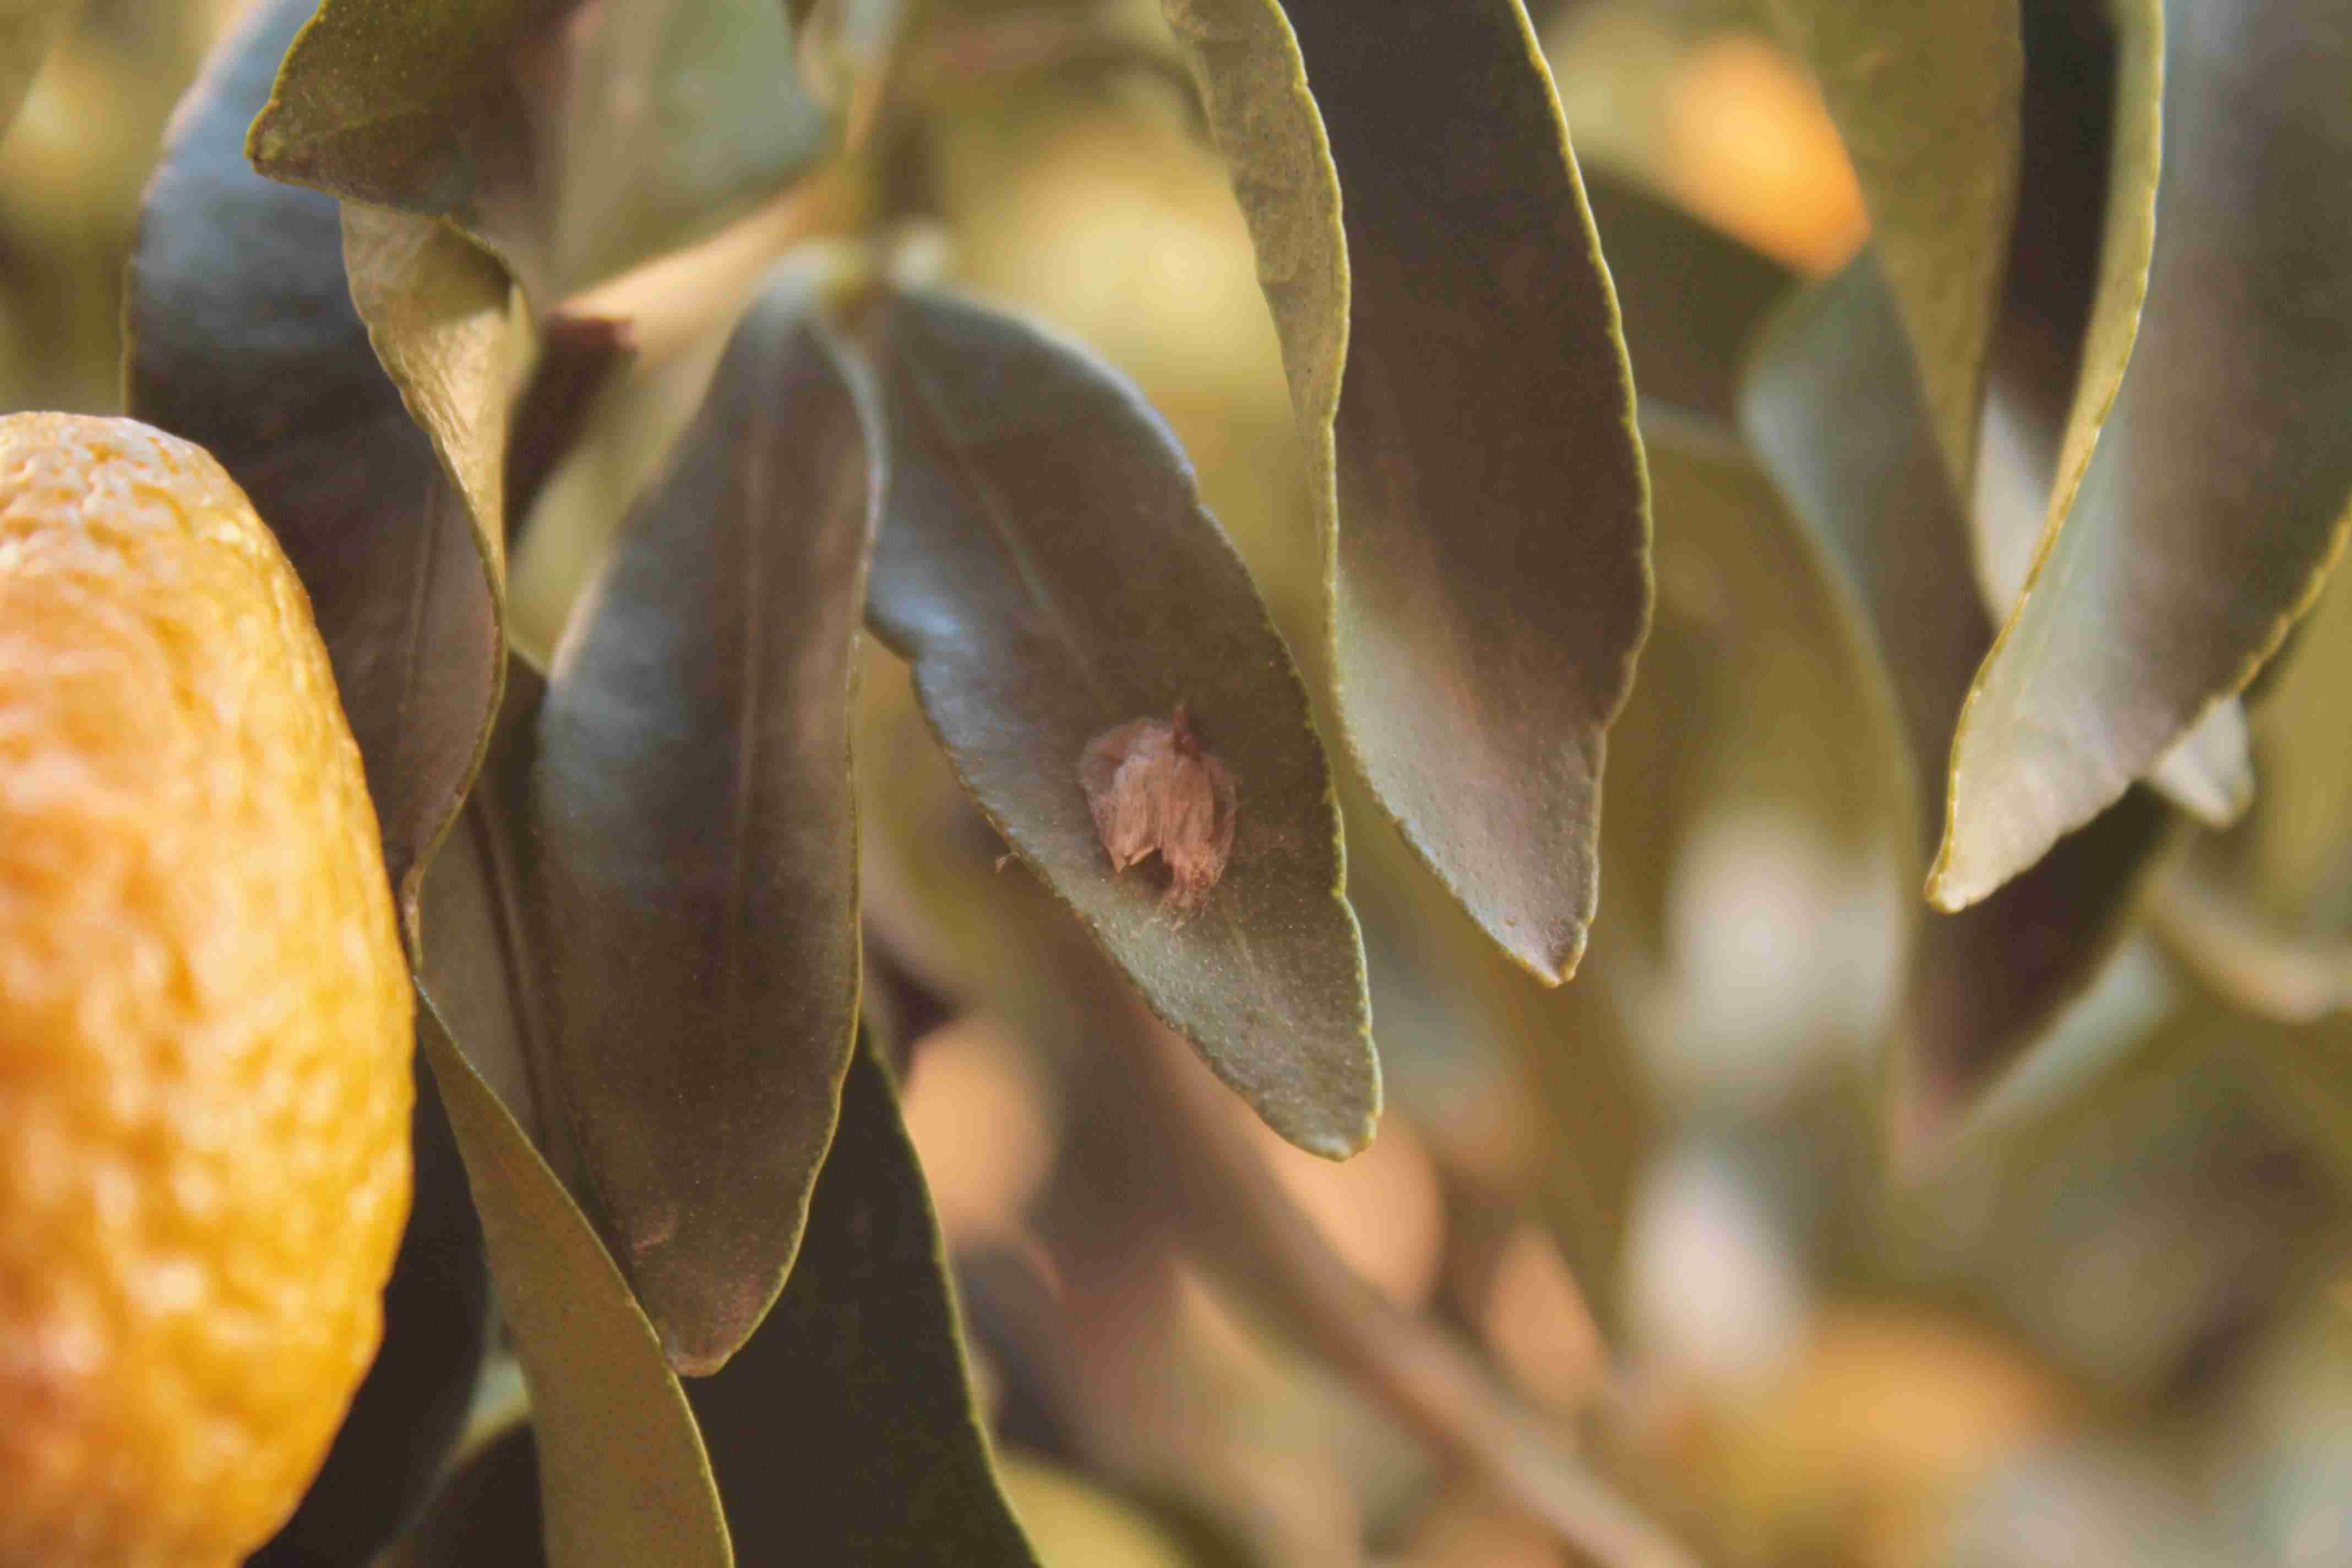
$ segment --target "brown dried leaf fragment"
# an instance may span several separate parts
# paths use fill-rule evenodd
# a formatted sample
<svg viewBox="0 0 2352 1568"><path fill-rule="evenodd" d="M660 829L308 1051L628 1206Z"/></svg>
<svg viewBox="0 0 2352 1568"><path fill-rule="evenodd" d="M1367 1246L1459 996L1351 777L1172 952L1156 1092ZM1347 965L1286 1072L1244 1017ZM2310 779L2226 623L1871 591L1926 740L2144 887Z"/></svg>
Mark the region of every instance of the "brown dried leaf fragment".
<svg viewBox="0 0 2352 1568"><path fill-rule="evenodd" d="M1164 902L1181 911L1195 910L1220 879L1230 858L1236 819L1237 789L1230 769L1201 746L1185 705L1179 702L1171 719L1144 718L1119 725L1092 739L1082 754L1078 771L1101 841L1116 870L1123 872L1157 851L1168 870L1170 879Z"/></svg>

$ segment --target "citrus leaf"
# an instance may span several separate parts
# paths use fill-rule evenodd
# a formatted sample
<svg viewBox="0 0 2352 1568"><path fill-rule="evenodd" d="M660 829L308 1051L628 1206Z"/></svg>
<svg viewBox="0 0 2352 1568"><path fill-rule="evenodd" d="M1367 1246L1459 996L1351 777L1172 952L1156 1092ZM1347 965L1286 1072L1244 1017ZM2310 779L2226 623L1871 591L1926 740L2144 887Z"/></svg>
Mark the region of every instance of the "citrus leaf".
<svg viewBox="0 0 2352 1568"><path fill-rule="evenodd" d="M1609 261L1637 393L1644 402L1660 401L1726 423L1734 419L1740 350L1769 308L1795 281L1784 268L1622 178L1596 168L1584 173L1585 190L1603 254Z"/></svg>
<svg viewBox="0 0 2352 1568"><path fill-rule="evenodd" d="M70 24L77 7L73 0L0 0L0 132L5 132L16 115L47 54Z"/></svg>
<svg viewBox="0 0 2352 1568"><path fill-rule="evenodd" d="M1332 635L1343 729L1378 797L1464 908L1520 964L1550 984L1574 970L1597 900L1600 789L1604 731L1624 698L1649 612L1647 495L1616 308L1548 74L1519 0L1494 0L1399 12L1374 26L1339 0L1170 0L1164 8L1193 49L1213 132L1230 163L1274 310L1334 572Z"/></svg>
<svg viewBox="0 0 2352 1568"><path fill-rule="evenodd" d="M1743 422L1755 450L1797 509L1831 542L1867 607L1904 712L1920 813L1912 885L1943 817L1946 743L1992 626L1968 587L1969 528L1941 463L1890 286L1868 249L1844 273L1789 300L1761 332L1742 394ZM2136 794L1990 902L1955 915L1930 915L1920 931L1890 1074L1898 1127L1912 1136L1934 1133L2084 985L2120 932L2164 826L2160 805Z"/></svg>
<svg viewBox="0 0 2352 1568"><path fill-rule="evenodd" d="M415 1116L413 1205L384 1299L383 1340L318 1474L290 1519L247 1563L248 1568L296 1568L366 1558L394 1537L420 1508L457 1441L491 1338L490 1295L481 1231L450 1125L431 1076L419 1060Z"/></svg>
<svg viewBox="0 0 2352 1568"><path fill-rule="evenodd" d="M1000 1462L1001 1479L1018 1516L1033 1539L1040 1542L1039 1554L1051 1563L1096 1568L1195 1568L1193 1558L1153 1518L1120 1497L1059 1467L1032 1458L1007 1456Z"/></svg>
<svg viewBox="0 0 2352 1568"><path fill-rule="evenodd" d="M430 0L328 0L289 52L266 110L253 124L250 151L262 172L363 203L453 221L501 259L534 300L546 303L692 238L810 167L828 140L824 118L797 89L789 25L774 1L506 0L456 7Z"/></svg>
<svg viewBox="0 0 2352 1568"><path fill-rule="evenodd" d="M2017 195L2022 56L2018 0L1764 0L1764 7L1783 40L1811 69L1854 166L1887 279L1904 319L1943 462L1964 495L1974 469L1979 412Z"/></svg>
<svg viewBox="0 0 2352 1568"><path fill-rule="evenodd" d="M914 1151L899 1121L895 1085L868 1043L856 1050L842 1090L839 1125L817 1186L799 1258L782 1293L756 1332L719 1374L685 1384L709 1447L734 1538L746 1562L912 1565L950 1562L976 1568L1033 1568L1036 1561L1005 1500L974 1405L940 1242Z"/></svg>
<svg viewBox="0 0 2352 1568"><path fill-rule="evenodd" d="M790 1269L854 1041L859 984L857 847L849 774L854 652L877 479L869 477L852 395L810 321L808 279L781 272L734 333L698 414L663 479L636 505L606 570L586 595L558 654L540 725L530 807L549 901L560 1093L577 1132L593 1210L681 1371L714 1371L753 1330Z"/></svg>
<svg viewBox="0 0 2352 1568"><path fill-rule="evenodd" d="M2352 62L2352 0L2326 0L2318 9L2271 0L2168 5L2158 226L2139 335L2107 419L2077 471L2059 476L2067 518L2043 542L2021 597L1973 687L1955 745L1952 811L1931 892L1955 909L1983 897L2124 792L2218 702L2243 689L2315 595L2352 519L2352 434L2332 412L2352 395L2352 263L2333 238L2352 228L2352 183L2314 175L2352 163L2352 102L2340 89Z"/></svg>
<svg viewBox="0 0 2352 1568"><path fill-rule="evenodd" d="M414 942L417 876L464 799L497 705L501 659L499 558L491 532L475 528L465 502L374 356L347 287L336 203L255 175L242 158L244 128L265 98L276 63L310 8L303 0L268 0L222 43L176 116L145 198L126 280L126 398L130 413L210 449L252 499L301 575L331 658L341 697L360 746L393 879Z"/></svg>
<svg viewBox="0 0 2352 1568"><path fill-rule="evenodd" d="M695 1421L653 1331L593 1230L527 1136L427 1007L419 1013L423 1047L438 1082L467 1169L504 1318L530 1386L534 1426L541 1449L541 1492L550 1564L565 1568L615 1562L661 1563L688 1568L729 1568L734 1558ZM615 1440L616 1424L625 1424L626 1440Z"/></svg>
<svg viewBox="0 0 2352 1568"><path fill-rule="evenodd" d="M1199 503L1189 468L1165 427L1130 388L1091 355L1035 328L939 294L914 291L873 306L858 359L890 478L868 590L868 625L911 665L919 699L971 794L1013 847L1079 916L1160 1015L1285 1138L1327 1157L1344 1157L1369 1141L1381 1101L1358 931L1341 892L1342 855L1330 780L1299 677L1232 546ZM1170 714L1184 705L1204 745L1239 782L1235 836L1224 876L1189 919L1167 909L1152 867L1115 875L1079 777L1088 744L1117 726Z"/></svg>
<svg viewBox="0 0 2352 1568"><path fill-rule="evenodd" d="M2094 0L2037 0L2024 8L2026 58L2019 217L1988 387L1987 435L1973 510L1979 576L1997 621L2013 609L2044 531L2062 526L2063 512L2052 504L2059 473L2077 473L2119 386L2137 328L2153 243L2160 136L2161 0L2136 0L2114 8ZM2243 710L2233 700L2218 705L2149 770L2147 783L2210 826L2226 826L2251 804L2253 782Z"/></svg>
<svg viewBox="0 0 2352 1568"><path fill-rule="evenodd" d="M528 342L529 328L509 310L511 289L503 267L465 237L441 223L345 202L341 210L345 269L352 299L379 361L399 388L413 420L426 435L472 513L479 548L500 583L504 580L507 508L503 482L509 432L509 402Z"/></svg>

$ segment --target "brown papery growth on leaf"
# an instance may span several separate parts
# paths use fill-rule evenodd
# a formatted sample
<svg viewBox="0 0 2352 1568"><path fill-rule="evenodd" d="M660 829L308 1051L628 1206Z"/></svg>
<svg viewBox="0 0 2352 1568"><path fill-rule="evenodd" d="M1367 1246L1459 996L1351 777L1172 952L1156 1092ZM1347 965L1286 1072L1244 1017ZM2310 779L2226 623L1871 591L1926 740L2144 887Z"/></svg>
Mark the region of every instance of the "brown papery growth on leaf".
<svg viewBox="0 0 2352 1568"><path fill-rule="evenodd" d="M1180 702L1170 719L1144 718L1115 727L1090 741L1082 755L1078 771L1101 841L1116 870L1123 873L1157 851L1170 874L1165 903L1182 912L1196 910L1223 876L1233 847L1237 804L1236 785L1229 768L1201 746L1185 705Z"/></svg>

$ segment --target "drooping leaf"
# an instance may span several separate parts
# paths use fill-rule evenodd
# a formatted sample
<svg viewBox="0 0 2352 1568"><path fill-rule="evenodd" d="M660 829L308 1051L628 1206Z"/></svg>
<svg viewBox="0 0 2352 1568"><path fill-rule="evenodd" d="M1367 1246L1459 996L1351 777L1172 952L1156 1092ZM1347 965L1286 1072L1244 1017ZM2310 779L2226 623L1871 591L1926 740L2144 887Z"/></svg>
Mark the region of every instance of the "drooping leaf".
<svg viewBox="0 0 2352 1568"><path fill-rule="evenodd" d="M1385 810L1486 932L1534 974L1555 983L1574 969L1598 896L1597 836L1603 733L1624 697L1649 611L1646 491L1617 311L1546 68L1518 0L1406 9L1369 26L1357 6L1329 0L1185 0L1164 6L1196 54L1213 128L1231 164L1278 327L1334 569L1333 641L1343 727Z"/></svg>
<svg viewBox="0 0 2352 1568"><path fill-rule="evenodd" d="M577 1133L596 1215L681 1371L715 1371L751 1331L784 1280L826 1145L855 1035L859 982L857 848L849 776L853 658L878 477L869 476L855 403L810 320L810 279L781 272L738 330L667 475L640 501L606 570L588 592L558 654L541 725L530 806L550 900L559 1090Z"/></svg>
<svg viewBox="0 0 2352 1568"><path fill-rule="evenodd" d="M480 1227L454 1136L433 1079L419 1061L415 1119L412 1210L385 1294L383 1340L322 1466L293 1515L248 1562L248 1568L299 1568L366 1560L405 1525L422 1504L457 1440L490 1340L490 1292Z"/></svg>
<svg viewBox="0 0 2352 1568"><path fill-rule="evenodd" d="M5 132L50 49L68 26L77 8L74 0L0 0L0 132Z"/></svg>
<svg viewBox="0 0 2352 1568"><path fill-rule="evenodd" d="M1811 68L1854 166L1889 286L1901 310L1942 459L1963 495L1975 468L1978 424L2017 193L2022 60L2018 0L1763 0L1780 38Z"/></svg>
<svg viewBox="0 0 2352 1568"><path fill-rule="evenodd" d="M1944 470L1907 355L1893 292L1868 250L1842 275L1791 300L1763 331L1741 399L1749 440L1787 496L1834 547L1869 612L1904 711L1921 813L1913 868L1923 865L1946 811L1946 745L1992 628L1969 583L1969 530ZM2084 984L2117 935L2161 831L2164 813L2155 801L2135 795L1982 908L1928 918L1922 927L1900 1025L1889 1045L1900 1054L1890 1077L1898 1124L1911 1135L1934 1131Z"/></svg>
<svg viewBox="0 0 2352 1568"><path fill-rule="evenodd" d="M733 1559L700 1436L654 1328L559 1170L578 1165L569 1121L554 1091L546 902L534 845L521 819L544 695L542 678L516 659L488 763L447 847L424 880L420 1033L467 1165L502 1315L530 1387L551 1568L581 1568L618 1559L730 1568ZM627 1411L627 1440L614 1441L613 1422Z"/></svg>
<svg viewBox="0 0 2352 1568"><path fill-rule="evenodd" d="M1298 676L1231 545L1200 505L1182 454L1138 395L1091 356L1032 327L940 295L916 291L877 303L863 331L862 363L890 478L868 594L868 624L911 665L919 698L970 792L1017 853L1072 907L1160 1014L1286 1139L1331 1158L1355 1152L1370 1138L1381 1100L1357 929L1340 890L1341 858L1330 780ZM1090 742L1121 723L1170 715L1181 703L1202 742L1238 782L1237 833L1223 877L1189 918L1166 909L1153 866L1115 875L1079 781L1080 762Z"/></svg>
<svg viewBox="0 0 2352 1568"><path fill-rule="evenodd" d="M1932 888L1938 903L1957 909L1985 896L2142 777L2213 705L2244 687L2313 598L2352 518L2352 433L2330 412L2352 395L2352 264L2334 237L2352 229L2352 184L2314 176L2352 158L2352 104L2340 87L2352 64L2352 5L2226 0L2168 5L2158 222L2138 340L2103 428L2057 484L2065 521L2042 543L2021 597L1973 687L1954 750L1954 806Z"/></svg>
<svg viewBox="0 0 2352 1568"><path fill-rule="evenodd" d="M257 176L243 159L244 128L265 100L277 62L310 8L305 0L266 0L219 47L174 121L145 200L126 282L126 398L131 414L206 447L246 489L300 573L332 659L340 695L360 744L394 885L413 936L417 875L462 801L493 716L500 676L499 553L493 531L476 527L464 500L373 353L348 287L335 201Z"/></svg>
<svg viewBox="0 0 2352 1568"><path fill-rule="evenodd" d="M799 1258L780 1298L752 1337L719 1373L685 1384L711 1455L734 1540L746 1563L960 1563L977 1568L1034 1568L1036 1561L1007 1504L976 1412L939 1236L917 1158L899 1121L895 1087L873 1047L856 1049L842 1090L840 1122L817 1186Z"/></svg>
<svg viewBox="0 0 2352 1568"><path fill-rule="evenodd" d="M256 165L268 174L422 216L447 216L501 259L535 300L546 303L693 237L812 165L828 138L824 118L797 89L789 24L773 0L620 4L620 0L499 0L457 7L428 0L328 0L292 49L249 143Z"/></svg>
<svg viewBox="0 0 2352 1568"><path fill-rule="evenodd" d="M2063 522L2053 497L2059 474L2076 472L2117 392L2136 334L2153 245L2160 138L2161 1L2037 0L2024 7L2026 70L2022 98L2023 142L2016 227L1988 386L1987 435L1972 510L1979 575L1996 623L2013 609L2044 531ZM2235 700L2218 705L2149 770L2147 783L2209 826L2226 826L2252 800L2252 778L2243 711Z"/></svg>
<svg viewBox="0 0 2352 1568"><path fill-rule="evenodd" d="M547 1457L541 1468L541 1506L551 1568L578 1568L615 1560L730 1567L733 1558L700 1436L657 1340L596 1235L524 1132L427 1009L419 1013L424 1047L449 1110L482 1221L503 1315L531 1387L535 1427ZM614 1422L626 1411L627 1440L615 1440Z"/></svg>

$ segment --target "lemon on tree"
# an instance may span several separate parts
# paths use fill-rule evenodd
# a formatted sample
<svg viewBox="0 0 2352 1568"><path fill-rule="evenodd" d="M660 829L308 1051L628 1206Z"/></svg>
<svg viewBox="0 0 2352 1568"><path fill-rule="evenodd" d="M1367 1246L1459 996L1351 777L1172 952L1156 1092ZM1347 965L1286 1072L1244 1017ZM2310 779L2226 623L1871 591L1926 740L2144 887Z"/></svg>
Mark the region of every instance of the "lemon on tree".
<svg viewBox="0 0 2352 1568"><path fill-rule="evenodd" d="M289 1514L320 1460L381 1336L381 1298L407 1208L412 1005L361 763L302 586L242 492L203 450L128 420L26 414L0 419L0 1565L220 1565L238 1562Z"/></svg>

